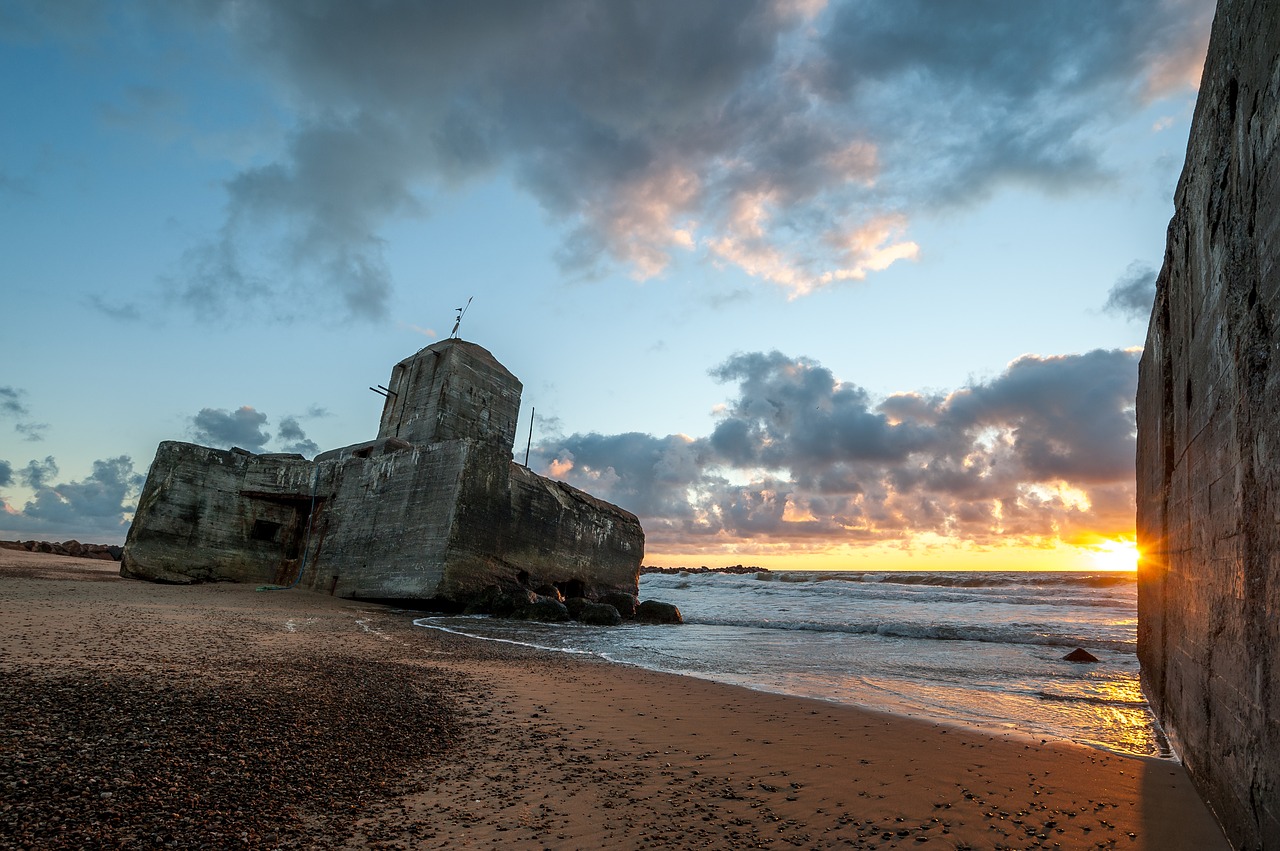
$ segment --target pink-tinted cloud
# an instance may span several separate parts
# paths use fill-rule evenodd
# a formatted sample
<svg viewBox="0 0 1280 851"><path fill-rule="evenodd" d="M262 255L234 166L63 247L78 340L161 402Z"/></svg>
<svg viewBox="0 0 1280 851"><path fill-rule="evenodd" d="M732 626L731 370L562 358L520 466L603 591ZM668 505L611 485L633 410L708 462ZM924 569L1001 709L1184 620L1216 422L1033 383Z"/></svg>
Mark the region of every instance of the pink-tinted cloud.
<svg viewBox="0 0 1280 851"><path fill-rule="evenodd" d="M910 228L922 213L978 202L1009 182L1041 191L1087 191L1119 178L1108 167L1101 139L1153 99L1186 89L1203 55L1213 0L1129 0L939 3L922 0L712 0L692 4L678 0L434 2L276 3L259 0L211 0L129 17L130 27L182 25L224 40L280 107L271 129L279 143L225 183L229 209L222 227L190 246L172 283L176 297L206 312L231 303L272 299L296 309L298 291L336 299L354 316L384 316L394 289L383 234L388 222L427 216L434 196L501 173L531 195L565 234L556 258L567 273L593 275L617 266L640 278L663 274L675 258L732 266L795 295L867 277L923 250ZM28 4L15 17L25 38L72 39L62 4ZM159 80L138 80L128 117L151 115L178 97ZM91 6L82 16L96 30L117 24Z"/></svg>

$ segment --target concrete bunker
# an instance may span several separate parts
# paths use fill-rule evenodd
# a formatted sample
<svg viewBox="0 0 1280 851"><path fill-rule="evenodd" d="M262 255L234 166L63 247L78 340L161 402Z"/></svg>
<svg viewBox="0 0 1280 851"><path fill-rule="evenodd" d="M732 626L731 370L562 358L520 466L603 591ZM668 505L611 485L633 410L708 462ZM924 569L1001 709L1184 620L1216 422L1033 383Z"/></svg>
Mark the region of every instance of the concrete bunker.
<svg viewBox="0 0 1280 851"><path fill-rule="evenodd" d="M163 582L227 581L290 584L345 597L457 608L485 590L555 586L566 596L596 597L613 592L637 593L644 535L635 515L568 485L538 475L511 460L522 384L482 346L451 338L427 347L393 367L376 439L322 453L310 462L299 455L249 453L242 449L220 450L172 440L159 444L123 551L121 575Z"/></svg>

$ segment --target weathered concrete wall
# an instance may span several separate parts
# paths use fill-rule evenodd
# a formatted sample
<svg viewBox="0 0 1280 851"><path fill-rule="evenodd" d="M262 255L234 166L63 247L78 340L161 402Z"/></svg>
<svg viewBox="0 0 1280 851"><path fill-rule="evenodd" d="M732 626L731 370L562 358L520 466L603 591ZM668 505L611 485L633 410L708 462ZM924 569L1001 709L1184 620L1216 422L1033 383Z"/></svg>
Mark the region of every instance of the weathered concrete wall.
<svg viewBox="0 0 1280 851"><path fill-rule="evenodd" d="M451 338L425 348L394 366L388 387L390 391L381 417L378 435L380 439L395 437L417 444L459 439L467 439L494 444L510 452L514 441L522 387L521 383L482 346Z"/></svg>
<svg viewBox="0 0 1280 851"><path fill-rule="evenodd" d="M450 441L367 462L349 460L337 478L340 483L331 504L337 509L319 514L314 535L321 543L314 567L304 581L306 586L364 599L462 601L488 587L536 587L547 583L592 594L620 591L636 594L643 551L643 532L636 516L571 487L539 476L511 461L508 454L472 441Z"/></svg>
<svg viewBox="0 0 1280 851"><path fill-rule="evenodd" d="M317 553L302 584L340 596L372 599L428 600L441 596L446 575L451 569L449 543L460 493L468 481L467 468L475 444L465 441L448 441L366 459L350 458L342 463L331 509L318 515L313 537L317 542Z"/></svg>
<svg viewBox="0 0 1280 851"><path fill-rule="evenodd" d="M633 514L566 484L539 476L516 464L511 464L511 483L510 518L503 544L509 560L520 565L543 582L564 586L584 585L600 592L619 591L635 594L643 555L644 537L638 518Z"/></svg>
<svg viewBox="0 0 1280 851"><path fill-rule="evenodd" d="M275 582L282 573L292 577L301 554L316 466L297 455L254 455L241 450L218 450L180 442L161 442L135 512L146 521L130 525L120 568L123 576L169 582L218 581Z"/></svg>
<svg viewBox="0 0 1280 851"><path fill-rule="evenodd" d="M1140 368L1138 413L1139 653L1147 696L1236 848L1280 849L1280 669L1280 578L1280 279L1276 270L1280 254L1280 177L1275 152L1280 130L1280 3L1224 0L1218 8L1148 336Z"/></svg>

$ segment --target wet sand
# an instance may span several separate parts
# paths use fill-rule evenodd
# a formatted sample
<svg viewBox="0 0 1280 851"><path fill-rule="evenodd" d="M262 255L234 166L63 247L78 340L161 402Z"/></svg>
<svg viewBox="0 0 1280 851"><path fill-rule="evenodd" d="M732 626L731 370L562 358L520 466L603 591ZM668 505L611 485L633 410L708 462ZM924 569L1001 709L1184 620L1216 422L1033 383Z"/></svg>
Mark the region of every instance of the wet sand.
<svg viewBox="0 0 1280 851"><path fill-rule="evenodd" d="M1016 740L858 709L464 638L415 627L407 614L303 591L259 592L247 585L165 586L119 579L115 563L0 550L0 847L113 847L530 848L1017 848L1226 849L1219 830L1179 765L1057 743Z"/></svg>

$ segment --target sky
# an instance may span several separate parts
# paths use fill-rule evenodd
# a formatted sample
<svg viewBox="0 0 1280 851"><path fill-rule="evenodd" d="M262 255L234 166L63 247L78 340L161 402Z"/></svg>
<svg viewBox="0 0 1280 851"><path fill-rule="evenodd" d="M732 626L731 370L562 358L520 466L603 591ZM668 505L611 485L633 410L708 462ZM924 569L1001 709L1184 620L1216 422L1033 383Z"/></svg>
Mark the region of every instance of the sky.
<svg viewBox="0 0 1280 851"><path fill-rule="evenodd" d="M251 1L0 3L0 306L0 538L121 542L157 444L165 439L310 455L375 437L382 399L367 388L386 383L393 364L448 334L469 299L459 336L486 347L524 383L519 434L531 441L529 466L636 512L646 530L646 564L831 569L1087 569L1133 567L1136 372L1214 9L1211 0L607 0L271 3Z"/></svg>

